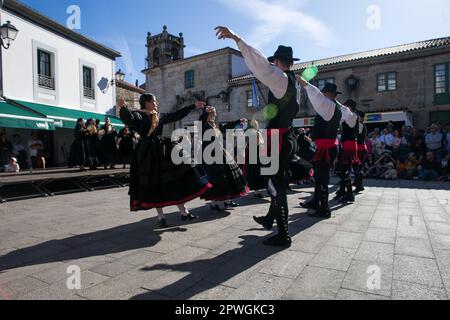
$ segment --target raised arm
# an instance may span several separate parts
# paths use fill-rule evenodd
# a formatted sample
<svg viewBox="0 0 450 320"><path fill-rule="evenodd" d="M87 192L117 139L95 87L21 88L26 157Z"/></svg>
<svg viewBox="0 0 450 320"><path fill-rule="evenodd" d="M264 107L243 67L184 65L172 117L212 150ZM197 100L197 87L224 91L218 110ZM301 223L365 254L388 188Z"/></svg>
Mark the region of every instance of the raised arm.
<svg viewBox="0 0 450 320"><path fill-rule="evenodd" d="M142 121L143 120L142 115L138 112L134 112L130 111L127 107L123 106L120 110L120 120L131 128L137 129Z"/></svg>
<svg viewBox="0 0 450 320"><path fill-rule="evenodd" d="M350 127L351 128L355 128L358 121L358 116L354 113L347 107L346 106L342 106L341 110L342 112L342 120L346 122ZM358 129L359 131L359 128Z"/></svg>
<svg viewBox="0 0 450 320"><path fill-rule="evenodd" d="M315 111L326 121L330 121L333 117L335 112L336 106L334 102L323 95L323 94L318 88L306 81L301 77L297 75L297 80L300 84L306 91L309 99Z"/></svg>
<svg viewBox="0 0 450 320"><path fill-rule="evenodd" d="M231 39L235 41L241 52L247 65L257 79L267 86L274 94L277 99L281 99L286 93L288 86L288 77L282 70L270 63L262 53L245 42L242 38L226 27L217 27L216 30L218 39Z"/></svg>
<svg viewBox="0 0 450 320"><path fill-rule="evenodd" d="M196 109L202 109L207 104L204 102L198 101L193 105L183 108L173 113L168 114L164 116L161 120L163 124L166 124L176 122L181 120L187 116L191 112Z"/></svg>

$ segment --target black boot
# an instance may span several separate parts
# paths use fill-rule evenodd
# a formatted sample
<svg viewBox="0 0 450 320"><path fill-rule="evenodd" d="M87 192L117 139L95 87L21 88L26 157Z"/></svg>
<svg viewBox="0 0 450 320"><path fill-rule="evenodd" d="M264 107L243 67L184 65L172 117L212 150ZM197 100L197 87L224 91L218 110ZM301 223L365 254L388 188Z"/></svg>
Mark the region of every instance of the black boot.
<svg viewBox="0 0 450 320"><path fill-rule="evenodd" d="M345 195L341 198L340 202L343 203L352 203L356 200L355 199L353 192L351 179L347 179L345 188L346 192Z"/></svg>
<svg viewBox="0 0 450 320"><path fill-rule="evenodd" d="M354 194L357 194L362 192L366 190L365 189L363 185L363 173L361 172L357 174L355 180L355 187Z"/></svg>
<svg viewBox="0 0 450 320"><path fill-rule="evenodd" d="M334 200L337 200L342 198L342 196L343 198L346 192L345 189L346 187L345 183L341 178L340 184L339 182L340 186L339 189L336 193Z"/></svg>
<svg viewBox="0 0 450 320"><path fill-rule="evenodd" d="M300 204L301 207L307 209L313 209L317 210L319 208L319 204L320 192L319 188L316 186L312 200L301 203Z"/></svg>
<svg viewBox="0 0 450 320"><path fill-rule="evenodd" d="M329 193L328 186L321 186L320 189L321 189L320 196L320 208L313 214L309 214L309 216L324 219L329 219L331 216L331 209L330 211L328 200L329 202Z"/></svg>
<svg viewBox="0 0 450 320"><path fill-rule="evenodd" d="M271 204L269 210L269 211L266 216L262 217L257 217L255 216L253 217L254 221L262 226L267 230L270 231L273 229L273 225L275 218L274 209L274 205L276 200L272 198L271 200Z"/></svg>
<svg viewBox="0 0 450 320"><path fill-rule="evenodd" d="M278 234L264 241L264 245L278 247L288 248L292 245L292 241L289 235L288 226L288 220L289 212L287 204L287 198L285 194L284 196L278 197L277 202L274 207L276 218L278 230Z"/></svg>

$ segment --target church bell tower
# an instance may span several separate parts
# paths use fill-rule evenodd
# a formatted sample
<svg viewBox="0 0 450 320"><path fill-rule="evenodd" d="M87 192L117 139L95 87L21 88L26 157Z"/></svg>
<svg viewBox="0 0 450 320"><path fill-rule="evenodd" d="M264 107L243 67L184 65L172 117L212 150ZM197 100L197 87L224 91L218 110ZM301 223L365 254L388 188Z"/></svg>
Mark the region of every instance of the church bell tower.
<svg viewBox="0 0 450 320"><path fill-rule="evenodd" d="M171 34L167 32L167 26L163 26L163 32L157 35L153 36L149 32L147 35L147 43L146 45L148 53L147 60L148 65L148 69L155 68L184 58L184 49L185 47L184 42L183 35L181 32L178 37Z"/></svg>

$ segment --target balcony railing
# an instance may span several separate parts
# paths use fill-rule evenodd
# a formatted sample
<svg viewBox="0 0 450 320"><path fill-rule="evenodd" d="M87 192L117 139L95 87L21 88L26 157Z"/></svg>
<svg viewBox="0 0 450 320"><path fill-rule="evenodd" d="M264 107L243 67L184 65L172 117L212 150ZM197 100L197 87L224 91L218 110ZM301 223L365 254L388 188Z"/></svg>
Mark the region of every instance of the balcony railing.
<svg viewBox="0 0 450 320"><path fill-rule="evenodd" d="M83 89L83 93L84 97L90 99L94 100L95 98L95 90L92 88L84 87Z"/></svg>
<svg viewBox="0 0 450 320"><path fill-rule="evenodd" d="M38 83L39 87L40 87L51 90L55 90L55 81L54 77L49 77L45 75L38 75Z"/></svg>

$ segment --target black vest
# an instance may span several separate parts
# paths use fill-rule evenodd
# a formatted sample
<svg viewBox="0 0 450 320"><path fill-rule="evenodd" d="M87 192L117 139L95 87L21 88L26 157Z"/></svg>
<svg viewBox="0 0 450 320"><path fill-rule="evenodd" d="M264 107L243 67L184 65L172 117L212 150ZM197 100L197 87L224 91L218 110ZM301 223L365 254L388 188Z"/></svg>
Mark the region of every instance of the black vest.
<svg viewBox="0 0 450 320"><path fill-rule="evenodd" d="M347 141L356 141L359 128L359 122L357 122L355 127L353 128L351 128L345 121L342 123L341 142L343 143Z"/></svg>
<svg viewBox="0 0 450 320"><path fill-rule="evenodd" d="M363 129L362 133L357 135L357 139L358 145L364 145L365 143L365 141L367 137L367 128L365 124L363 124Z"/></svg>
<svg viewBox="0 0 450 320"><path fill-rule="evenodd" d="M325 121L319 114L315 118L315 123L313 129L313 136L314 140L322 139L326 139L333 140L337 139L338 131L340 126L340 122L342 118L342 112L339 104L335 102L336 106L335 107L335 111L333 117L330 121Z"/></svg>
<svg viewBox="0 0 450 320"><path fill-rule="evenodd" d="M288 128L292 127L293 120L297 115L300 108L297 99L297 93L298 85L295 76L294 72L290 71L285 72L288 77L288 87L285 95L281 99L277 99L272 92L269 92L268 103L276 106L278 110L277 109L277 114L274 118L270 120L268 124L267 129L279 129Z"/></svg>

